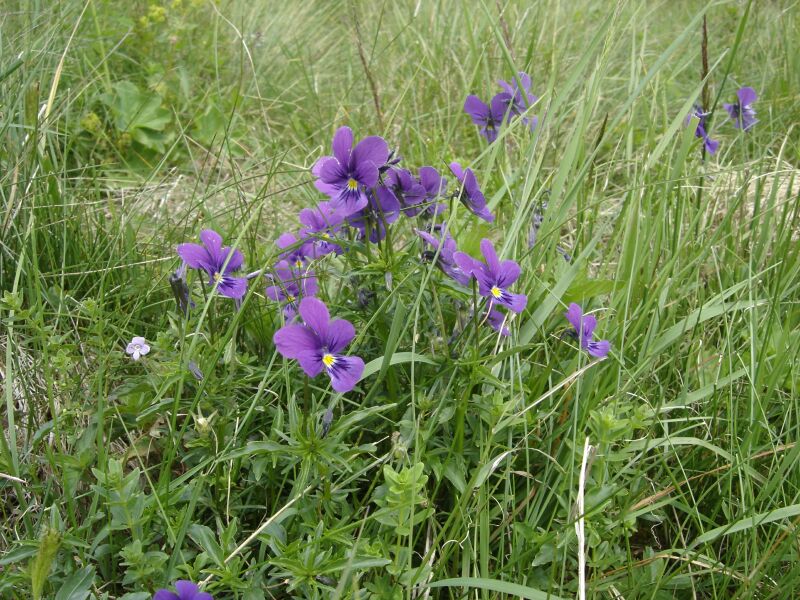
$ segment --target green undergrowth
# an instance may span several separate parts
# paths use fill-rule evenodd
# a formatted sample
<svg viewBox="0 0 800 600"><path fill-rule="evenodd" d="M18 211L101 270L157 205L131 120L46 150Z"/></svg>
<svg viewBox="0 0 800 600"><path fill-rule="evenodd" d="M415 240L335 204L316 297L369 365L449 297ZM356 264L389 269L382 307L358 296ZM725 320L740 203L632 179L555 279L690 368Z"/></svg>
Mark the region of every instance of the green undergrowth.
<svg viewBox="0 0 800 600"><path fill-rule="evenodd" d="M0 444L0 597L144 600L176 579L192 579L219 599L308 598L791 598L799 580L800 471L798 465L800 162L800 12L793 2L338 2L16 2L0 18L0 358L4 435ZM212 227L244 252L248 272L271 267L279 254L273 240L296 225L296 211L322 200L309 171L341 124L363 136L383 135L409 168L458 162L472 167L498 220L488 227L458 208L450 223L461 249L475 256L483 236L523 268L515 289L529 296L507 339L470 322L471 294L420 259L420 244L406 220L380 248L352 240L352 252L319 262L320 294L336 316L350 320L358 333L351 347L368 365L356 390L340 395L277 354L271 337L282 324L279 306L265 298L263 278L252 282L241 311L191 278L195 306L187 318L175 305L168 278L180 264L174 248ZM533 133L516 122L489 146L461 110L467 93L486 98L520 69L532 74L539 125ZM572 301L592 310L613 351L595 362L569 338L563 313ZM746 134L733 128L722 108L743 84L758 90L758 124ZM705 155L684 118L704 97L711 102L710 134L721 143L716 155ZM133 336L145 336L153 350L136 363L123 350ZM535 211L545 217L534 246L527 243ZM702 74L703 17L708 28L706 91Z"/></svg>

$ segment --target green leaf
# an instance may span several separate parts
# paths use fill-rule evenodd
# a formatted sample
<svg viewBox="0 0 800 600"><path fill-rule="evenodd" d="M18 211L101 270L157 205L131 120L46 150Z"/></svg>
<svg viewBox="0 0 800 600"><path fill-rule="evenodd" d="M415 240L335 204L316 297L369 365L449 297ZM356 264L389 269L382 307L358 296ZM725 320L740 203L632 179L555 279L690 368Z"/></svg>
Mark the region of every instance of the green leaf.
<svg viewBox="0 0 800 600"><path fill-rule="evenodd" d="M286 452L290 449L287 446L271 440L264 440L262 441L256 441L248 442L245 447L234 450L224 455L223 460L228 460L241 457L260 454L276 452Z"/></svg>
<svg viewBox="0 0 800 600"><path fill-rule="evenodd" d="M161 97L154 93L141 92L136 85L128 81L121 81L114 86L114 96L110 106L116 119L116 126L121 131L129 131L136 128L145 128L162 132L171 119L171 113L161 106Z"/></svg>
<svg viewBox="0 0 800 600"><path fill-rule="evenodd" d="M219 566L224 566L224 558L222 549L216 540L217 536L209 527L199 524L192 524L189 528L187 533L192 540Z"/></svg>
<svg viewBox="0 0 800 600"><path fill-rule="evenodd" d="M693 541L689 548L694 548L700 545L714 540L720 537L766 524L800 515L800 504L796 504L771 511L758 514L738 521L734 523L715 528L701 535Z"/></svg>
<svg viewBox="0 0 800 600"><path fill-rule="evenodd" d="M668 329L654 342L653 347L650 353L654 355L658 355L688 332L701 323L720 316L725 313L750 309L767 302L763 300L756 300L754 301L739 301L727 303L723 302L711 305L707 303Z"/></svg>
<svg viewBox="0 0 800 600"><path fill-rule="evenodd" d="M494 472L501 462L505 460L509 455L513 453L513 450L509 450L502 453L481 467L480 471L479 471L473 484L473 488L478 489L486 480L490 474Z"/></svg>
<svg viewBox="0 0 800 600"><path fill-rule="evenodd" d="M379 557L356 556L351 558L345 558L333 561L327 564L319 573L324 574L330 574L346 570L354 570L381 567L391 564L391 560Z"/></svg>
<svg viewBox="0 0 800 600"><path fill-rule="evenodd" d="M686 436L671 436L648 439L636 440L621 449L620 454L622 455L644 451L645 449L652 451L661 447L690 446L695 446L704 448L716 454L728 462L734 461L732 455L718 446L699 438ZM608 456L616 456L618 453L612 453Z"/></svg>
<svg viewBox="0 0 800 600"><path fill-rule="evenodd" d="M519 339L521 346L530 343L534 335L557 306L569 287L578 276L599 240L596 236L584 249L579 256L575 257L571 265L564 271L554 287L550 290L539 304L530 319L525 322L520 329Z"/></svg>
<svg viewBox="0 0 800 600"><path fill-rule="evenodd" d="M430 583L424 586L432 588L469 587L503 593L519 597L528 600L566 600L558 596L525 586L508 582L493 579L483 578L459 577Z"/></svg>
<svg viewBox="0 0 800 600"><path fill-rule="evenodd" d="M35 546L21 546L10 551L0 559L0 567L19 562L36 554L39 549Z"/></svg>
<svg viewBox="0 0 800 600"><path fill-rule="evenodd" d="M224 135L227 122L226 116L222 112L217 106L212 104L207 109L204 113L195 120L195 126L193 130L194 137L201 143L207 146L216 141L221 141Z"/></svg>
<svg viewBox="0 0 800 600"><path fill-rule="evenodd" d="M113 93L104 95L103 99L110 111L114 119L114 125L119 132L130 134L133 139L145 146L163 152L168 136L163 132L172 119L171 112L162 106L162 98L158 94L150 92L142 92L134 83L127 81L121 81L114 85Z"/></svg>
<svg viewBox="0 0 800 600"><path fill-rule="evenodd" d="M416 362L434 365L438 363L427 356L411 352L400 352L392 354L389 364L393 365L410 362ZM361 378L363 380L380 370L384 361L384 357L382 356L367 363Z"/></svg>
<svg viewBox="0 0 800 600"><path fill-rule="evenodd" d="M407 312L405 305L401 302L395 302L394 311L394 315L390 331L385 346L385 352L381 365L379 377L380 381L384 378L389 367L400 337L407 322L406 318Z"/></svg>
<svg viewBox="0 0 800 600"><path fill-rule="evenodd" d="M95 569L91 565L73 573L62 585L55 596L55 600L84 600L89 597L91 587L93 582Z"/></svg>

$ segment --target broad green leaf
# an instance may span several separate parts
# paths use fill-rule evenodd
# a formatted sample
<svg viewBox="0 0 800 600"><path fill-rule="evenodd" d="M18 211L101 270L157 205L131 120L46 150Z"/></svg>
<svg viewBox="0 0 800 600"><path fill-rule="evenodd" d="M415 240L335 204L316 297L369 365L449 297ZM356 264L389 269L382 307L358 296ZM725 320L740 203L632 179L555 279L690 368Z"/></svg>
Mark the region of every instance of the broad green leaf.
<svg viewBox="0 0 800 600"><path fill-rule="evenodd" d="M219 566L224 566L224 558L222 549L217 541L217 536L209 527L199 524L192 524L189 528L187 533L192 540Z"/></svg>
<svg viewBox="0 0 800 600"><path fill-rule="evenodd" d="M134 84L128 81L121 81L114 86L114 95L110 103L110 107L115 117L115 125L121 131L130 131L137 128L145 128L162 132L171 119L171 113L161 106L162 102L161 98L158 94L143 92Z"/></svg>
<svg viewBox="0 0 800 600"><path fill-rule="evenodd" d="M399 352L393 354L388 364L393 365L411 362L416 362L434 365L438 363L427 356L411 352ZM367 363L360 380L363 380L380 370L385 358L382 356Z"/></svg>
<svg viewBox="0 0 800 600"><path fill-rule="evenodd" d="M84 600L89 597L94 577L94 567L88 566L73 573L61 586L55 596L55 600Z"/></svg>

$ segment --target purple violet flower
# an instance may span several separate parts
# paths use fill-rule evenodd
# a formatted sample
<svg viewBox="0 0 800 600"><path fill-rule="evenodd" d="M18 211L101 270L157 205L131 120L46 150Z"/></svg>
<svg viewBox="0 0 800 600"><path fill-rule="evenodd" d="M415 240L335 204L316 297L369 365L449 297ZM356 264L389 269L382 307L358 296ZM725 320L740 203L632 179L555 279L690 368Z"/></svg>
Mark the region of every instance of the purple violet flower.
<svg viewBox="0 0 800 600"><path fill-rule="evenodd" d="M151 348L146 342L145 337L137 336L132 338L131 342L126 347L126 352L134 361L138 361L141 356L148 354Z"/></svg>
<svg viewBox="0 0 800 600"><path fill-rule="evenodd" d="M531 79L529 75L523 72L519 72L517 78L513 79L511 83L501 80L497 82L503 89L502 93L497 95L501 97L503 112L507 117L523 115L528 108L538 101L538 98L530 92L531 83ZM534 116L530 117L523 117L523 121L532 130L538 125L538 117Z"/></svg>
<svg viewBox="0 0 800 600"><path fill-rule="evenodd" d="M190 308L195 308L195 303L191 300L190 291L186 277L187 264L183 261L180 267L174 273L169 276L169 282L173 292L178 310L186 316L189 312Z"/></svg>
<svg viewBox="0 0 800 600"><path fill-rule="evenodd" d="M536 242L538 235L538 233L544 221L544 212L547 208L549 202L543 201L541 205L534 209L531 220L531 225L529 230L528 245L529 248L533 248Z"/></svg>
<svg viewBox="0 0 800 600"><path fill-rule="evenodd" d="M593 334L597 324L596 318L592 315L585 315L580 305L571 302L565 314L566 318L574 328L574 335L578 338L581 349L585 351L590 355L597 358L603 358L607 356L610 350L610 344L608 340L593 341Z"/></svg>
<svg viewBox="0 0 800 600"><path fill-rule="evenodd" d="M472 212L480 218L490 223L494 221L494 215L487 209L485 197L481 191L476 178L472 170L468 168L464 170L459 163L454 162L449 165L452 172L462 185L459 191L458 199Z"/></svg>
<svg viewBox="0 0 800 600"><path fill-rule="evenodd" d="M424 201L428 205L427 210L429 214L435 216L442 213L446 208L446 204L436 202L436 200L442 197L446 192L448 182L436 169L430 166L424 166L419 169L419 181L425 190L425 196Z"/></svg>
<svg viewBox="0 0 800 600"><path fill-rule="evenodd" d="M502 312L490 306L485 316L486 321L492 328L503 336L510 336L509 328L504 325L507 322L506 317Z"/></svg>
<svg viewBox="0 0 800 600"><path fill-rule="evenodd" d="M213 600L213 597L208 593L199 591L198 585L186 580L177 580L174 585L177 593L164 589L159 590L153 595L153 600Z"/></svg>
<svg viewBox="0 0 800 600"><path fill-rule="evenodd" d="M359 230L360 239L368 238L370 242L375 243L384 239L386 235L386 226L397 220L400 213L400 204L394 194L383 185L368 191L368 204L359 211L347 218L347 223Z"/></svg>
<svg viewBox="0 0 800 600"><path fill-rule="evenodd" d="M711 155L715 154L719 145L719 141L711 139L706 130L707 124L706 117L710 114L703 111L702 107L695 105L693 115L698 117L699 121L695 131L695 137L703 139L705 149ZM687 124L689 119L692 115L687 118Z"/></svg>
<svg viewBox="0 0 800 600"><path fill-rule="evenodd" d="M436 255L437 250L439 251L436 266L444 273L461 285L468 286L472 276L468 273L463 272L455 262L453 256L457 249L456 243L453 237L445 230L441 238L436 237L430 233L424 231L416 230L417 235L423 240L424 245L429 245L431 249L424 252L423 257L431 261Z"/></svg>
<svg viewBox="0 0 800 600"><path fill-rule="evenodd" d="M455 252L453 256L455 262L462 271L476 278L479 288L479 294L489 300L489 311L494 303L502 305L516 313L522 312L527 304L527 295L511 293L508 289L519 277L521 271L519 266L514 260L507 260L499 261L491 241L485 238L481 240L480 247L486 263L481 262L462 252Z"/></svg>
<svg viewBox="0 0 800 600"><path fill-rule="evenodd" d="M284 260L295 269L302 269L310 255L312 243L303 236L299 237L293 233L287 232L278 237L275 243L283 252L279 254L280 260Z"/></svg>
<svg viewBox="0 0 800 600"><path fill-rule="evenodd" d="M344 220L342 214L336 211L329 202L320 202L316 209L305 208L300 211L299 220L306 227L300 231L300 236L308 240L308 245L306 249L310 258L317 258L332 253L339 254L343 252L341 246L331 241L341 232Z"/></svg>
<svg viewBox="0 0 800 600"><path fill-rule="evenodd" d="M331 197L331 204L334 209L341 212L344 217L357 212L367 204L366 189L374 187L379 181L379 169L385 165L389 157L389 150L386 141L378 136L365 137L353 148L354 139L352 130L348 127L340 127L335 133L332 144L333 156L322 156L312 168L312 173L318 178L315 184L319 190Z"/></svg>
<svg viewBox="0 0 800 600"><path fill-rule="evenodd" d="M273 269L275 275L269 274L267 276L273 284L266 288L266 296L275 301L284 303L284 316L288 322L297 315L298 303L305 297L315 296L318 288L315 273L310 270L298 270L291 268L288 262L280 261Z"/></svg>
<svg viewBox="0 0 800 600"><path fill-rule="evenodd" d="M212 230L203 230L199 236L204 245L186 243L178 245L177 250L178 254L190 268L203 270L209 275L209 286L217 285L217 290L221 295L235 299L241 299L247 291L247 278L235 277L230 275L239 270L244 260L241 251L222 246L222 238L218 233Z"/></svg>
<svg viewBox="0 0 800 600"><path fill-rule="evenodd" d="M338 319L331 321L327 306L315 297L306 297L299 303L299 311L304 323L286 325L275 333L273 340L280 354L287 358L296 359L305 373L313 379L324 370L330 377L333 389L338 392L346 392L352 390L360 379L364 369L364 361L358 356L345 356L340 354L355 336L355 329L349 321Z"/></svg>
<svg viewBox="0 0 800 600"><path fill-rule="evenodd" d="M480 127L480 134L486 138L489 143L495 142L499 129L506 113L507 107L506 95L501 93L494 96L488 105L474 95L467 96L464 105L464 110L470 117L473 123Z"/></svg>
<svg viewBox="0 0 800 600"><path fill-rule="evenodd" d="M425 198L426 194L426 190L421 183L417 182L408 170L395 167L388 170L385 181L387 187L392 191L402 207L403 212L408 216L416 216L422 209L421 205Z"/></svg>
<svg viewBox="0 0 800 600"><path fill-rule="evenodd" d="M727 103L723 103L723 106L730 116L734 123L734 127L746 131L759 121L755 118L756 113L751 104L757 100L757 94L752 87L741 87L737 92L738 101L732 104Z"/></svg>

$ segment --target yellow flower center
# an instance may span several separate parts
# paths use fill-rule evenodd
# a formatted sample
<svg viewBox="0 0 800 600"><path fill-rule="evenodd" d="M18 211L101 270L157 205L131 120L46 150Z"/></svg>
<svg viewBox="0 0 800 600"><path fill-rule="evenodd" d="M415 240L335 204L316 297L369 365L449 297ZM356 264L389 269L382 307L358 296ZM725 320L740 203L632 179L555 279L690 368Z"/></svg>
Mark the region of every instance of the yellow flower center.
<svg viewBox="0 0 800 600"><path fill-rule="evenodd" d="M358 187L358 183L354 178L350 178L347 183L347 188L351 191L355 191Z"/></svg>
<svg viewBox="0 0 800 600"><path fill-rule="evenodd" d="M288 303L292 303L295 302L296 298L295 297L291 295L287 295L286 300Z"/></svg>
<svg viewBox="0 0 800 600"><path fill-rule="evenodd" d="M301 259L297 259L295 263L295 265L297 268L301 268L303 265L303 263Z"/></svg>
<svg viewBox="0 0 800 600"><path fill-rule="evenodd" d="M493 286L490 291L493 296L498 299L500 298L502 294L502 290L498 287L497 286Z"/></svg>
<svg viewBox="0 0 800 600"><path fill-rule="evenodd" d="M213 279L215 282L219 282L222 278L222 277L221 273L217 272L216 271L213 275Z"/></svg>
<svg viewBox="0 0 800 600"><path fill-rule="evenodd" d="M329 353L325 353L322 358L322 361L324 365L328 368L332 367L335 361L335 356Z"/></svg>

